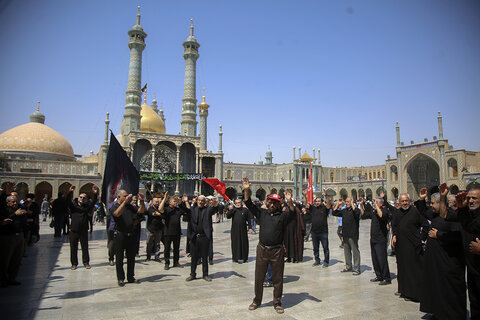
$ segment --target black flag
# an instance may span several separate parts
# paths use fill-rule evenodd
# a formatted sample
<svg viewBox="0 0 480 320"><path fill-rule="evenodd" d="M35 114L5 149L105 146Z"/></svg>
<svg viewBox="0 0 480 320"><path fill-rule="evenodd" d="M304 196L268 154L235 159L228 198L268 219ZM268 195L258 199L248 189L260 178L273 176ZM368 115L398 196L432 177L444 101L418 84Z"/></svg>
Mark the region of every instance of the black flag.
<svg viewBox="0 0 480 320"><path fill-rule="evenodd" d="M109 149L107 155L103 179L102 192L102 202L109 208L114 200L116 191L123 189L129 194L137 194L139 189L139 176L138 172L122 147L111 131Z"/></svg>

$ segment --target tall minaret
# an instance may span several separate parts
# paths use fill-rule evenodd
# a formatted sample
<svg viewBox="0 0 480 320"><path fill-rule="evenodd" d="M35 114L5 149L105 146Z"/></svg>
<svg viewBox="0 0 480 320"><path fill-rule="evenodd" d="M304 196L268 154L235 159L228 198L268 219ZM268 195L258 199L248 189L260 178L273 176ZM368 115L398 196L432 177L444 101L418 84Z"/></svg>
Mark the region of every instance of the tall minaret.
<svg viewBox="0 0 480 320"><path fill-rule="evenodd" d="M223 134L222 129L222 125L220 125L219 128L219 140L218 153L223 153L222 146L222 138Z"/></svg>
<svg viewBox="0 0 480 320"><path fill-rule="evenodd" d="M207 150L207 126L208 108L210 107L205 101L205 92L204 92L202 97L202 101L203 102L198 105L199 110L200 124L200 150Z"/></svg>
<svg viewBox="0 0 480 320"><path fill-rule="evenodd" d="M124 125L122 135L123 145L126 146L129 144L129 138L128 136L131 131L140 131L141 109L141 82L142 60L142 53L145 47L145 39L147 36L140 24L140 6L138 6L138 10L136 24L128 31L129 39L128 46L130 50L130 58L128 80L126 95L126 101L124 119Z"/></svg>
<svg viewBox="0 0 480 320"><path fill-rule="evenodd" d="M182 100L183 103L182 108L181 131L181 135L196 136L196 128L197 124L196 117L196 105L197 101L196 96L196 62L199 57L198 49L200 45L194 36L193 19L191 19L190 35L183 44L184 50L183 56L185 60L185 62L184 96Z"/></svg>

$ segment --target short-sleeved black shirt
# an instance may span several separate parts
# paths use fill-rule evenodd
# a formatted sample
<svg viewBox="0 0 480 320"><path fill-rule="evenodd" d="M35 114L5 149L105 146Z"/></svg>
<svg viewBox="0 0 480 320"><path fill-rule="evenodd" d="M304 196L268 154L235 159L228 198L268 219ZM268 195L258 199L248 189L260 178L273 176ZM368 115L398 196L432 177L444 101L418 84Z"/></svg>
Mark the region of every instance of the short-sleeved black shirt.
<svg viewBox="0 0 480 320"><path fill-rule="evenodd" d="M308 211L308 212L311 216L312 222L312 228L311 230L316 233L328 233L328 220L327 222L328 214L328 210L325 205L322 204L318 206L311 206Z"/></svg>

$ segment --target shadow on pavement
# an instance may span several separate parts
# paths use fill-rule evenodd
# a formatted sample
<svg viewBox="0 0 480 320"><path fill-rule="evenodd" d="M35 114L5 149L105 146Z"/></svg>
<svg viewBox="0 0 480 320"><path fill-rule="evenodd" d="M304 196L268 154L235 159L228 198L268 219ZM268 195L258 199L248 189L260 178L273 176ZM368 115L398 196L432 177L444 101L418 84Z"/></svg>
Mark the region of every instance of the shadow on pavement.
<svg viewBox="0 0 480 320"><path fill-rule="evenodd" d="M303 292L299 293L285 293L283 296L282 300L282 304L286 307L292 307L299 304L305 300L311 300L317 302L322 302L322 300L310 295L310 294L306 292Z"/></svg>

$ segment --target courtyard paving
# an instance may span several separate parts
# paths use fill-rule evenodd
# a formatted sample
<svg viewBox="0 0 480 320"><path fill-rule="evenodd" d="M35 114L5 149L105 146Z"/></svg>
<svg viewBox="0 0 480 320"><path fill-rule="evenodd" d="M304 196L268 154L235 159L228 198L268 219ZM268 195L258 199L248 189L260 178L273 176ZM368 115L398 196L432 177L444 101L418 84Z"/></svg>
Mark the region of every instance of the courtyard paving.
<svg viewBox="0 0 480 320"><path fill-rule="evenodd" d="M344 268L343 249L339 249L339 240L336 234L337 219L329 217L330 264L328 268L312 267L312 242L305 243L304 261L300 263L286 263L285 269L283 303L285 314L277 316L272 305L272 288L265 288L262 306L253 312L247 309L253 298L255 250L259 235L250 235L250 258L248 263L236 264L231 261L230 236L230 220L214 224L214 263L209 270L213 282L207 282L202 279L189 282L184 281L189 274L189 261L184 252L186 238L182 236L180 263L186 266L181 269L175 267L165 272L163 264L155 261L145 262L145 242L143 237L141 245L141 256L136 259L136 277L142 283L118 287L114 267L108 265L105 227L100 225L95 226L89 242L92 269L88 270L81 266L75 271L70 270L68 237L53 239L53 229L48 227L48 221L41 224L41 240L27 250L27 256L23 260L18 280L22 282L21 286L0 289L0 319L110 319L270 319L274 318L293 319L419 319L424 315L418 311L419 305L394 296L397 286L396 279L388 286L379 286L368 281L374 276L370 257L369 236L370 221L360 221L361 276L355 276L339 272ZM389 257L390 271L395 279L396 263L394 257Z"/></svg>

